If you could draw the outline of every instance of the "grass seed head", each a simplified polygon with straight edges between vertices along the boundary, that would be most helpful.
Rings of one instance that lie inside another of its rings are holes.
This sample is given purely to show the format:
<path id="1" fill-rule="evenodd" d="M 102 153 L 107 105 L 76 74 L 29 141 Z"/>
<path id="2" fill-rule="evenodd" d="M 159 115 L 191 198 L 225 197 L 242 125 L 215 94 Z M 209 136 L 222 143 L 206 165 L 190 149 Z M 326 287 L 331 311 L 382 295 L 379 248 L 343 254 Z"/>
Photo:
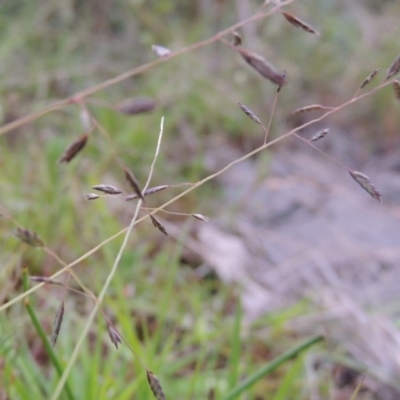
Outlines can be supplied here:
<path id="1" fill-rule="evenodd" d="M 366 175 L 358 171 L 354 171 L 350 170 L 349 172 L 353 179 L 366 191 L 375 199 L 381 202 L 382 202 L 382 197 L 378 190 L 376 188 L 370 181 L 369 177 Z"/>
<path id="2" fill-rule="evenodd" d="M 310 112 L 327 109 L 330 109 L 330 107 L 322 106 L 323 105 L 313 104 L 315 105 L 311 105 L 297 109 L 292 112 L 292 114 L 300 114 Z"/>
<path id="3" fill-rule="evenodd" d="M 272 82 L 279 86 L 283 86 L 286 82 L 286 78 L 284 73 L 280 73 L 277 69 L 262 56 L 250 51 L 246 50 L 242 48 L 236 48 L 236 50 L 249 65 L 254 69 L 262 76 L 268 79 Z"/>
<path id="4" fill-rule="evenodd" d="M 144 197 L 141 191 L 137 180 L 133 173 L 126 167 L 124 166 L 123 168 L 126 180 L 127 180 L 131 187 L 138 197 L 140 197 L 144 202 Z"/>
<path id="5" fill-rule="evenodd" d="M 64 314 L 64 302 L 63 300 L 59 307 L 56 314 L 53 325 L 53 328 L 50 341 L 53 348 L 56 343 L 58 338 L 62 323 Z"/>
<path id="6" fill-rule="evenodd" d="M 112 195 L 116 195 L 122 193 L 121 191 L 113 186 L 109 185 L 101 184 L 100 185 L 96 185 L 92 187 L 95 190 L 108 194 Z M 86 198 L 89 200 L 95 200 L 92 198 Z M 89 196 L 93 194 L 89 194 L 85 196 Z"/>
<path id="7" fill-rule="evenodd" d="M 144 196 L 155 193 L 161 191 L 170 187 L 170 185 L 162 185 L 146 189 L 143 193 Z M 133 200 L 139 197 L 137 194 L 130 194 L 132 195 L 128 195 L 125 197 L 125 201 L 128 201 Z"/>
<path id="8" fill-rule="evenodd" d="M 244 105 L 240 103 L 238 103 L 238 105 L 240 108 L 250 119 L 259 124 L 261 124 L 261 122 L 259 118 L 247 107 Z"/>
<path id="9" fill-rule="evenodd" d="M 367 85 L 372 81 L 379 71 L 379 69 L 376 69 L 369 75 L 368 76 L 363 82 L 360 86 L 360 89 L 364 88 Z"/>
<path id="10" fill-rule="evenodd" d="M 153 226 L 157 228 L 160 231 L 167 236 L 169 236 L 168 233 L 165 228 L 156 217 L 150 214 L 150 216 Z"/>
<path id="11" fill-rule="evenodd" d="M 147 370 L 147 378 L 148 382 L 156 400 L 166 400 L 166 397 L 163 390 L 159 380 L 151 371 Z"/>
<path id="12" fill-rule="evenodd" d="M 282 12 L 282 14 L 289 23 L 296 27 L 313 34 L 320 36 L 320 33 L 317 31 L 311 26 L 303 21 L 299 18 L 287 12 Z"/>
<path id="13" fill-rule="evenodd" d="M 51 279 L 43 276 L 29 276 L 30 280 L 31 280 L 35 282 L 52 284 L 59 285 L 63 285 L 62 283 L 56 280 Z"/>
<path id="14" fill-rule="evenodd" d="M 321 130 L 316 133 L 311 139 L 311 141 L 316 141 L 321 139 L 327 135 L 329 131 L 330 130 L 326 128 L 326 129 Z"/>
<path id="15" fill-rule="evenodd" d="M 116 349 L 118 349 L 118 345 L 121 344 L 122 344 L 122 338 L 121 336 L 114 326 L 109 323 L 108 326 L 108 331 L 111 342 L 115 345 Z"/>
<path id="16" fill-rule="evenodd" d="M 60 163 L 65 162 L 69 162 L 84 148 L 86 144 L 88 139 L 88 135 L 87 134 L 83 134 L 68 147 L 65 151 L 61 157 L 59 161 Z"/>
<path id="17" fill-rule="evenodd" d="M 204 222 L 208 222 L 209 220 L 209 218 L 201 214 L 191 214 L 192 218 L 193 216 L 194 218 Z"/>
<path id="18" fill-rule="evenodd" d="M 148 113 L 154 110 L 157 104 L 156 101 L 150 98 L 134 98 L 130 99 L 127 99 L 119 103 L 114 108 L 119 112 L 123 114 L 131 116 L 140 114 L 144 113 Z"/>
<path id="19" fill-rule="evenodd" d="M 16 236 L 23 242 L 31 246 L 36 247 L 43 247 L 44 245 L 43 241 L 40 238 L 36 233 L 27 229 L 23 228 L 18 228 L 15 233 Z"/>
<path id="20" fill-rule="evenodd" d="M 89 200 L 95 200 L 99 198 L 100 196 L 96 194 L 92 193 L 87 193 L 89 194 L 85 194 L 86 199 Z"/>
<path id="21" fill-rule="evenodd" d="M 400 85 L 399 80 L 398 82 L 397 80 L 393 82 L 393 87 L 395 98 L 400 101 Z"/>
<path id="22" fill-rule="evenodd" d="M 393 62 L 387 71 L 386 80 L 388 80 L 400 72 L 400 54 Z"/>

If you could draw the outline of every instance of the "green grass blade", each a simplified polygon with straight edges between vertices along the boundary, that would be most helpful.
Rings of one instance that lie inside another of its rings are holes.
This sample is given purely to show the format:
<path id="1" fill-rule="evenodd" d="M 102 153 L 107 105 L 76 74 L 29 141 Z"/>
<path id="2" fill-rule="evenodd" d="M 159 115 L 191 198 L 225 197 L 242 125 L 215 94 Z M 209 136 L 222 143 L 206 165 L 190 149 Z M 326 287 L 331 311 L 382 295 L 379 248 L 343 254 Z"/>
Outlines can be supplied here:
<path id="1" fill-rule="evenodd" d="M 222 400 L 231 400 L 235 398 L 243 392 L 249 388 L 259 380 L 286 362 L 295 357 L 299 354 L 313 345 L 323 340 L 323 336 L 317 335 L 296 346 L 284 353 L 280 356 L 276 358 L 254 373 L 228 393 Z"/>

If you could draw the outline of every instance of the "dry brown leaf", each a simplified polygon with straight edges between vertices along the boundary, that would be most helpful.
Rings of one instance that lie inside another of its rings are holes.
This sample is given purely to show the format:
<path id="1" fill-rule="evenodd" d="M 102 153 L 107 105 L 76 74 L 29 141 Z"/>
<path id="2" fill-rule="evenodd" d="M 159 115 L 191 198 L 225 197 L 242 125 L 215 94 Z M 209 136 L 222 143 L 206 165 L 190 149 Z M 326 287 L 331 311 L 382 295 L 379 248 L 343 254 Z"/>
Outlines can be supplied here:
<path id="1" fill-rule="evenodd" d="M 400 72 L 400 54 L 393 62 L 387 71 L 386 80 L 388 80 Z"/>
<path id="2" fill-rule="evenodd" d="M 259 124 L 261 124 L 261 122 L 259 118 L 247 107 L 244 105 L 240 103 L 238 103 L 238 105 L 240 108 L 250 119 Z"/>
<path id="3" fill-rule="evenodd" d="M 311 26 L 292 14 L 291 14 L 287 12 L 282 12 L 282 13 L 286 20 L 294 26 L 302 29 L 310 33 L 320 36 L 320 33 L 317 31 Z"/>
<path id="4" fill-rule="evenodd" d="M 83 134 L 66 149 L 64 153 L 61 157 L 59 161 L 60 163 L 64 162 L 68 162 L 72 160 L 85 146 L 87 142 L 88 138 L 88 134 Z"/>
<path id="5" fill-rule="evenodd" d="M 369 177 L 366 175 L 358 171 L 355 171 L 349 170 L 349 172 L 353 179 L 366 191 L 375 199 L 381 202 L 382 202 L 382 197 L 381 195 L 376 188 L 370 181 Z"/>
<path id="6" fill-rule="evenodd" d="M 261 76 L 268 79 L 279 86 L 283 86 L 286 82 L 286 77 L 284 73 L 280 73 L 276 68 L 263 57 L 255 53 L 245 49 L 241 48 L 235 48 L 235 49 L 249 65 L 253 67 Z"/>

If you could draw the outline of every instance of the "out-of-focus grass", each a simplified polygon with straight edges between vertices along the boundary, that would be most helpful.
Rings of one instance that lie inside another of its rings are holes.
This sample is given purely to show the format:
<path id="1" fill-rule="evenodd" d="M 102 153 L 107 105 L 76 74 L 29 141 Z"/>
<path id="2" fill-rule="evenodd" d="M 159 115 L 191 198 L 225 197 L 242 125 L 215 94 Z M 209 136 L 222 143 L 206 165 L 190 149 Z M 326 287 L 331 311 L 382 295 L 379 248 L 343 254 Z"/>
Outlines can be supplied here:
<path id="1" fill-rule="evenodd" d="M 206 174 L 203 158 L 212 136 L 220 136 L 246 150 L 262 143 L 262 135 L 237 108 L 238 101 L 250 106 L 264 121 L 268 120 L 275 89 L 257 76 L 228 48 L 219 43 L 173 60 L 97 95 L 98 99 L 114 104 L 125 97 L 148 96 L 158 100 L 159 108 L 152 114 L 131 118 L 106 109 L 89 105 L 90 109 L 111 135 L 113 146 L 96 130 L 83 152 L 67 166 L 56 163 L 64 150 L 82 131 L 76 104 L 0 138 L 0 203 L 23 225 L 34 231 L 67 262 L 72 261 L 125 226 L 133 210 L 132 204 L 116 198 L 86 202 L 83 196 L 95 184 L 110 183 L 128 190 L 115 158 L 115 153 L 144 183 L 154 153 L 160 117 L 166 115 L 165 138 L 153 180 L 154 185 L 198 180 Z M 307 305 L 301 304 L 292 310 L 282 310 L 259 321 L 260 326 L 269 326 L 268 335 L 261 335 L 257 324 L 244 334 L 239 330 L 241 317 L 237 304 L 237 289 L 226 287 L 214 279 L 199 279 L 191 267 L 180 265 L 186 230 L 177 241 L 162 242 L 159 233 L 146 221 L 135 230 L 104 304 L 106 311 L 142 361 L 157 374 L 170 398 L 206 399 L 212 389 L 217 399 L 292 343 L 284 328 L 285 320 L 307 311 Z M 152 2 L 129 1 L 111 6 L 99 27 L 92 2 L 10 1 L 0 3 L 0 88 L 2 121 L 6 122 L 153 58 L 150 48 L 154 42 L 175 49 L 211 34 L 236 20 L 234 7 L 226 5 L 217 13 L 202 12 L 193 5 L 176 5 L 174 1 Z M 378 13 L 360 5 L 329 1 L 295 3 L 289 8 L 323 33 L 320 39 L 296 30 L 279 15 L 257 23 L 257 37 L 245 39 L 245 45 L 263 54 L 281 69 L 287 69 L 290 84 L 282 91 L 272 134 L 281 134 L 289 122 L 286 117 L 292 109 L 312 103 L 336 104 L 350 97 L 365 77 L 375 68 L 388 66 L 399 51 L 394 18 L 399 12 L 395 2 L 388 2 Z M 144 369 L 123 344 L 117 352 L 110 343 L 105 324 L 99 317 L 69 379 L 77 399 L 150 398 Z M 57 378 L 22 305 L 18 304 L 0 315 L 0 377 L 9 399 L 48 398 L 56 384 Z M 49 275 L 60 267 L 39 249 L 25 249 L 11 233 L 16 227 L 10 220 L 2 218 L 0 228 L 2 239 L 0 258 L 2 287 L 0 293 L 9 299 L 21 292 L 19 275 L 23 264 L 33 275 Z M 388 105 L 393 94 L 386 90 L 337 117 L 335 123 L 371 137 L 382 131 L 389 138 L 394 135 L 399 119 Z M 301 358 L 251 389 L 247 398 L 299 399 L 300 390 L 306 399 L 303 362 Z M 92 302 L 70 294 L 66 304 L 66 313 L 56 350 L 61 362 L 66 363 Z M 122 242 L 116 239 L 76 267 L 77 274 L 97 294 Z M 61 297 L 61 290 L 45 287 L 31 298 L 36 313 L 48 334 Z M 215 187 L 206 186 L 178 202 L 174 209 L 181 212 L 199 212 L 214 217 Z M 158 204 L 180 189 L 156 194 L 149 202 Z"/>

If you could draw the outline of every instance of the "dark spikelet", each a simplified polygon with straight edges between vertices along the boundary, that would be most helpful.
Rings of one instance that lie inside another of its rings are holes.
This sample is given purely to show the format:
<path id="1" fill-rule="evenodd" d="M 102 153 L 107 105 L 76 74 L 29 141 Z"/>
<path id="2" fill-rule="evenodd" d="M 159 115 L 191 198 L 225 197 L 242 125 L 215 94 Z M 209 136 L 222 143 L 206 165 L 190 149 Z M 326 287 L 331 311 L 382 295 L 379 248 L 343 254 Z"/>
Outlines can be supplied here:
<path id="1" fill-rule="evenodd" d="M 316 105 L 312 105 L 300 108 L 293 111 L 292 114 L 298 114 L 310 112 L 311 112 L 319 110 L 330 109 L 332 108 L 320 105 L 314 104 Z"/>
<path id="2" fill-rule="evenodd" d="M 163 390 L 159 380 L 151 371 L 147 370 L 147 378 L 148 382 L 156 400 L 166 400 L 166 397 Z"/>
<path id="3" fill-rule="evenodd" d="M 18 228 L 15 233 L 15 234 L 20 240 L 29 245 L 35 247 L 43 247 L 44 243 L 43 242 L 38 235 L 34 232 L 24 228 Z"/>
<path id="4" fill-rule="evenodd" d="M 121 191 L 113 186 L 109 185 L 99 184 L 101 185 L 96 185 L 92 187 L 95 190 L 108 194 L 112 195 L 116 195 L 122 193 Z M 89 200 L 93 200 L 92 198 L 88 199 Z"/>
<path id="5" fill-rule="evenodd" d="M 281 73 L 271 64 L 263 57 L 257 54 L 242 48 L 236 48 L 236 50 L 248 64 L 252 67 L 262 76 L 268 79 L 272 82 L 279 86 L 283 86 L 286 82 L 286 78 L 284 73 Z"/>
<path id="6" fill-rule="evenodd" d="M 292 14 L 286 12 L 282 12 L 282 13 L 286 20 L 294 26 L 298 28 L 300 28 L 310 33 L 320 36 L 319 32 L 317 31 L 311 26 Z"/>
<path id="7" fill-rule="evenodd" d="M 234 31 L 233 34 L 233 41 L 232 41 L 234 46 L 238 46 L 242 44 L 242 39 L 240 35 L 237 31 Z"/>
<path id="8" fill-rule="evenodd" d="M 168 233 L 164 227 L 156 217 L 150 214 L 150 216 L 153 226 L 157 228 L 160 231 L 167 236 L 168 236 Z"/>
<path id="9" fill-rule="evenodd" d="M 84 148 L 86 144 L 88 139 L 88 135 L 87 134 L 83 134 L 66 149 L 64 153 L 61 157 L 59 161 L 60 163 L 65 162 L 69 162 Z"/>
<path id="10" fill-rule="evenodd" d="M 316 133 L 311 139 L 311 141 L 316 141 L 321 139 L 327 135 L 329 131 L 330 130 L 326 128 L 326 129 L 321 130 Z"/>
<path id="11" fill-rule="evenodd" d="M 400 84 L 397 80 L 393 82 L 393 87 L 395 98 L 400 101 Z"/>
<path id="12" fill-rule="evenodd" d="M 156 108 L 156 101 L 150 98 L 134 98 L 130 99 L 127 99 L 119 103 L 114 107 L 119 112 L 126 115 L 130 115 L 130 116 L 144 113 L 148 113 L 152 111 Z"/>
<path id="13" fill-rule="evenodd" d="M 45 283 L 59 285 L 63 285 L 62 283 L 56 280 L 51 279 L 43 276 L 30 276 L 29 278 L 33 281 L 41 283 Z"/>
<path id="14" fill-rule="evenodd" d="M 261 122 L 259 118 L 247 107 L 244 105 L 240 103 L 238 103 L 238 105 L 240 108 L 250 119 L 259 124 L 261 124 Z"/>
<path id="15" fill-rule="evenodd" d="M 191 214 L 194 218 L 204 222 L 208 222 L 209 220 L 209 218 L 201 214 Z"/>
<path id="16" fill-rule="evenodd" d="M 58 338 L 62 323 L 64 314 L 64 300 L 60 305 L 58 309 L 54 320 L 53 327 L 53 328 L 50 341 L 53 348 L 56 343 Z"/>
<path id="17" fill-rule="evenodd" d="M 367 85 L 372 81 L 379 71 L 379 69 L 376 69 L 369 75 L 368 76 L 363 82 L 360 86 L 360 89 L 364 88 Z"/>
<path id="18" fill-rule="evenodd" d="M 92 201 L 90 200 L 95 200 L 99 198 L 100 196 L 96 194 L 92 193 L 87 193 L 89 194 L 85 194 L 86 199 Z"/>
<path id="19" fill-rule="evenodd" d="M 143 194 L 145 196 L 161 191 L 170 187 L 170 185 L 161 185 L 152 188 L 146 189 Z M 128 201 L 133 200 L 139 197 L 137 194 L 133 194 L 125 197 L 125 201 Z"/>
<path id="20" fill-rule="evenodd" d="M 386 80 L 388 80 L 400 72 L 400 54 L 393 62 L 387 71 Z"/>
<path id="21" fill-rule="evenodd" d="M 127 180 L 131 187 L 138 197 L 140 197 L 144 202 L 144 197 L 141 191 L 137 180 L 133 173 L 126 167 L 124 166 L 123 168 L 126 180 Z"/>
<path id="22" fill-rule="evenodd" d="M 115 345 L 116 349 L 118 349 L 118 345 L 121 344 L 122 344 L 122 338 L 121 336 L 114 326 L 109 323 L 108 326 L 108 331 L 111 342 Z"/>
<path id="23" fill-rule="evenodd" d="M 382 197 L 381 195 L 376 188 L 370 181 L 370 180 L 368 176 L 358 171 L 354 171 L 350 170 L 349 172 L 353 179 L 366 191 L 375 199 L 381 202 L 382 202 Z"/>

